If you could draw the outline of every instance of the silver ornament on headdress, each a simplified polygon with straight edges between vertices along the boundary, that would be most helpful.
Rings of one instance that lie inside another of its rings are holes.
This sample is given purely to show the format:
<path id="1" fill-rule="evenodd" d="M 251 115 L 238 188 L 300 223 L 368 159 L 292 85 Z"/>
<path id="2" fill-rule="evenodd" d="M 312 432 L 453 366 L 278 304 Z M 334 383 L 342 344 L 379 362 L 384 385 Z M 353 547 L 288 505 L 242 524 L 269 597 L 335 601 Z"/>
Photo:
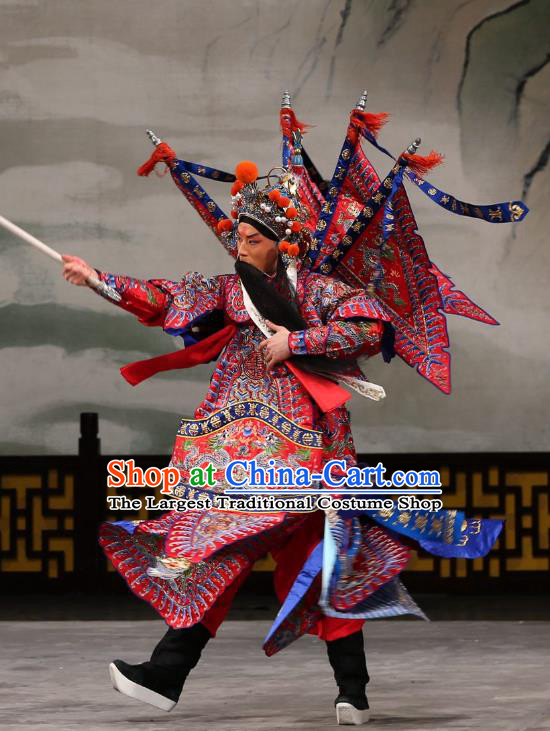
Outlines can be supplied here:
<path id="1" fill-rule="evenodd" d="M 407 152 L 411 154 L 415 154 L 417 150 L 421 143 L 421 138 L 416 138 L 407 148 Z"/>
<path id="2" fill-rule="evenodd" d="M 156 135 L 152 130 L 148 129 L 147 128 L 146 133 L 153 145 L 158 146 L 163 141 L 158 137 Z"/>
<path id="3" fill-rule="evenodd" d="M 283 93 L 282 97 L 281 108 L 292 108 L 291 101 L 291 96 L 289 91 L 285 90 Z"/>
<path id="4" fill-rule="evenodd" d="M 359 111 L 364 111 L 366 106 L 367 97 L 368 95 L 367 90 L 364 90 L 361 95 L 359 100 L 358 101 L 356 106 L 355 109 Z"/>

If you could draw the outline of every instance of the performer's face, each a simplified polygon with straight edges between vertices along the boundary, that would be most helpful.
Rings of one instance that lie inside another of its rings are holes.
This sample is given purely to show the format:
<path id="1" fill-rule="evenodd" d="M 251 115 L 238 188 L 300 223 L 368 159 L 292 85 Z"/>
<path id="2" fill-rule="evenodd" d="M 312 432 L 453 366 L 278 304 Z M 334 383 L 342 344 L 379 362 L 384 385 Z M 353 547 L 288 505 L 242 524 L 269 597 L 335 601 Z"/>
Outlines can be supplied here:
<path id="1" fill-rule="evenodd" d="M 277 242 L 269 239 L 260 233 L 251 225 L 242 221 L 238 227 L 237 231 L 238 235 L 238 255 L 240 259 L 268 274 L 274 273 L 277 267 L 278 251 Z"/>

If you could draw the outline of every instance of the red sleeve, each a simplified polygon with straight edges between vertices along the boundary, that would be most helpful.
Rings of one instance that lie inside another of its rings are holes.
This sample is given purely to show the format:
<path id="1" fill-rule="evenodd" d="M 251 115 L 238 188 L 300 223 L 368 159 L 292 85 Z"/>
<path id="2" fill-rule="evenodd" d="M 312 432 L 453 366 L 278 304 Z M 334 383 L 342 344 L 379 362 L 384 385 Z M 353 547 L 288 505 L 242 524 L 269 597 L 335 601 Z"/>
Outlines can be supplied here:
<path id="1" fill-rule="evenodd" d="M 150 281 L 137 279 L 123 275 L 115 275 L 107 272 L 97 271 L 99 278 L 104 282 L 117 291 L 121 298 L 120 302 L 116 303 L 121 308 L 137 316 L 141 323 L 148 326 L 163 325 L 165 315 L 170 303 L 170 296 Z"/>
<path id="2" fill-rule="evenodd" d="M 372 356 L 380 352 L 385 318 L 375 300 L 371 298 L 363 290 L 351 288 L 348 284 L 335 279 L 318 275 L 310 275 L 304 285 L 304 300 L 302 304 L 302 310 L 310 326 L 302 330 L 292 332 L 289 336 L 289 348 L 294 355 L 325 355 L 329 357 L 354 359 L 364 355 Z"/>
<path id="3" fill-rule="evenodd" d="M 290 351 L 296 355 L 315 354 L 338 358 L 346 357 L 351 358 L 356 358 L 362 355 L 372 356 L 380 351 L 381 340 L 383 332 L 383 324 L 379 321 L 372 321 L 342 320 L 329 322 L 329 324 L 311 327 L 304 330 L 291 332 L 288 341 Z"/>

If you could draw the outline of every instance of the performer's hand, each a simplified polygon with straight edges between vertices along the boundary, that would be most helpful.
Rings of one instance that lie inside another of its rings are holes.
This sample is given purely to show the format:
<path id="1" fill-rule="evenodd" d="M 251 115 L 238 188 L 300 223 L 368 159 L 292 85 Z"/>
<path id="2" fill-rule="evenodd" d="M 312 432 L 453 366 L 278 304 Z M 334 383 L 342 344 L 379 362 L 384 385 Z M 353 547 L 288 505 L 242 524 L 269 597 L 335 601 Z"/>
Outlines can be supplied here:
<path id="1" fill-rule="evenodd" d="M 63 277 L 69 282 L 79 286 L 87 286 L 87 278 L 90 276 L 97 276 L 95 270 L 91 267 L 82 259 L 78 257 L 70 255 L 62 255 L 62 259 L 64 263 L 63 268 Z"/>
<path id="2" fill-rule="evenodd" d="M 276 333 L 261 343 L 259 347 L 263 351 L 267 366 L 267 372 L 273 370 L 274 366 L 290 357 L 291 353 L 288 344 L 288 337 L 290 332 L 287 328 L 275 324 L 266 319 L 267 326 Z"/>

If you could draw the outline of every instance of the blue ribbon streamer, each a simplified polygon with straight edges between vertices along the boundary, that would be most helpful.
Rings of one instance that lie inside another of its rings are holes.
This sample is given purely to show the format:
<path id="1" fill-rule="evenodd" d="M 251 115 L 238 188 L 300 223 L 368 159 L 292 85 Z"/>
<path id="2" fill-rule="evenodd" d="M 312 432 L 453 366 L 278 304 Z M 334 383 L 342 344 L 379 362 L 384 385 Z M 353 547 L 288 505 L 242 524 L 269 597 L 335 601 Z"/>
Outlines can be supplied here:
<path id="1" fill-rule="evenodd" d="M 182 165 L 186 171 L 206 178 L 223 182 L 233 182 L 237 179 L 235 175 L 218 169 L 184 160 L 178 159 L 178 163 Z"/>
<path id="2" fill-rule="evenodd" d="M 422 178 L 407 170 L 407 177 L 431 200 L 446 210 L 457 215 L 481 219 L 491 223 L 503 223 L 518 222 L 524 219 L 529 210 L 523 201 L 510 201 L 486 205 L 473 204 L 462 201 L 450 194 L 443 191 Z M 394 156 L 377 142 L 372 134 L 364 129 L 363 136 L 380 151 L 395 160 Z"/>
<path id="3" fill-rule="evenodd" d="M 395 175 L 390 193 L 384 205 L 383 228 L 383 237 L 384 241 L 387 241 L 394 231 L 395 226 L 394 221 L 395 217 L 393 211 L 392 200 L 397 190 L 402 183 L 404 170 L 402 169 Z"/>
<path id="4" fill-rule="evenodd" d="M 198 202 L 202 203 L 218 221 L 226 217 L 222 210 L 208 194 L 205 190 L 191 175 L 188 170 L 186 161 L 177 159 L 175 166 L 171 169 L 172 177 L 177 177 L 178 181 L 181 186 L 186 188 Z"/>
<path id="5" fill-rule="evenodd" d="M 325 202 L 322 207 L 317 223 L 316 229 L 312 237 L 312 242 L 309 250 L 307 256 L 310 262 L 310 266 L 313 268 L 325 241 L 325 238 L 329 230 L 335 212 L 339 194 L 347 176 L 350 163 L 352 159 L 355 146 L 346 135 L 332 178 L 327 189 L 325 197 Z"/>

